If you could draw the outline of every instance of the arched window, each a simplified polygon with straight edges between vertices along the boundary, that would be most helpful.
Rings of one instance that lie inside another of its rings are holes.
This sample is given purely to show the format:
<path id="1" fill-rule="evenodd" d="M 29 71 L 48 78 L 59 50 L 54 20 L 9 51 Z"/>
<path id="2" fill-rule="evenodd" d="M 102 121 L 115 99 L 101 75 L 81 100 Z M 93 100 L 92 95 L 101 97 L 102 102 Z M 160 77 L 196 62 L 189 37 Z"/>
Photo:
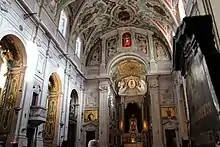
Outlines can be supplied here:
<path id="1" fill-rule="evenodd" d="M 60 16 L 59 24 L 59 28 L 58 28 L 61 34 L 64 36 L 66 35 L 67 21 L 67 16 L 65 12 L 63 11 L 65 10 L 62 10 Z"/>
<path id="2" fill-rule="evenodd" d="M 81 39 L 78 37 L 76 41 L 76 48 L 75 53 L 80 59 L 81 46 Z"/>
<path id="3" fill-rule="evenodd" d="M 122 37 L 122 46 L 125 47 L 131 47 L 132 43 L 131 36 L 131 34 L 127 32 L 123 34 Z"/>

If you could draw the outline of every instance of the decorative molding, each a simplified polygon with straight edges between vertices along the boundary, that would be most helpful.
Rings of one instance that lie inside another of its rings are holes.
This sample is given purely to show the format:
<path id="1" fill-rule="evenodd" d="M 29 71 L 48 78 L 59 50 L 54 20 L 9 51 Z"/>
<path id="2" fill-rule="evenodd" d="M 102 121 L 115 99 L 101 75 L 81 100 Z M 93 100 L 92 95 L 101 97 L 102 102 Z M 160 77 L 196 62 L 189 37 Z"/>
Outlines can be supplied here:
<path id="1" fill-rule="evenodd" d="M 160 88 L 159 87 L 159 85 L 157 84 L 149 84 L 149 88 L 152 89 Z"/>
<path id="2" fill-rule="evenodd" d="M 10 0 L 1 0 L 0 3 L 0 10 L 6 12 L 8 12 L 9 8 L 9 4 L 10 6 L 11 4 Z"/>
<path id="3" fill-rule="evenodd" d="M 109 85 L 99 85 L 99 90 L 102 92 L 107 92 L 109 88 Z"/>

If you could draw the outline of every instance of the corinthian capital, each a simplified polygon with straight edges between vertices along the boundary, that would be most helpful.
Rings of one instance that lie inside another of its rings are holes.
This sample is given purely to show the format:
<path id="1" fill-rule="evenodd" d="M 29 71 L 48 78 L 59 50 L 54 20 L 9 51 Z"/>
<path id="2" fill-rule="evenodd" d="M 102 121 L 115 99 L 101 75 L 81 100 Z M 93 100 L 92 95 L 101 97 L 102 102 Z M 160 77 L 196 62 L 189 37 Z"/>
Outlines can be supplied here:
<path id="1" fill-rule="evenodd" d="M 154 84 L 150 84 L 149 87 L 151 89 L 155 89 L 159 87 L 159 85 L 155 83 Z"/>
<path id="2" fill-rule="evenodd" d="M 99 85 L 99 91 L 106 92 L 108 91 L 108 87 L 110 86 L 107 85 Z"/>

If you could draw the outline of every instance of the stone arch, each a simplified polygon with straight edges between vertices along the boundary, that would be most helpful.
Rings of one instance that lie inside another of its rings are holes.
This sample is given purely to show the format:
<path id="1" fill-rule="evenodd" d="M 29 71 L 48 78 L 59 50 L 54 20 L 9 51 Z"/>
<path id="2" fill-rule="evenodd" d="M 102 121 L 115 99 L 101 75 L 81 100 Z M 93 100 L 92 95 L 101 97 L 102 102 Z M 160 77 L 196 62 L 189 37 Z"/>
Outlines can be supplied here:
<path id="1" fill-rule="evenodd" d="M 77 109 L 79 109 L 79 105 L 78 94 L 76 90 L 74 88 L 71 92 L 70 96 L 70 100 L 69 115 L 68 130 L 68 134 L 67 147 L 76 147 L 77 131 L 78 126 L 77 122 L 78 118 L 77 120 L 79 113 L 78 115 L 79 110 Z"/>
<path id="2" fill-rule="evenodd" d="M 74 88 L 71 92 L 70 97 L 71 98 L 70 102 L 70 104 L 72 99 L 72 103 L 77 104 L 79 103 L 78 96 L 78 94 L 76 90 Z"/>
<path id="3" fill-rule="evenodd" d="M 129 122 L 132 117 L 134 117 L 135 118 L 137 122 L 136 127 L 138 128 L 136 128 L 138 132 L 141 132 L 142 130 L 142 123 L 141 108 L 140 108 L 138 103 L 128 103 L 126 108 L 125 111 L 125 130 L 123 130 L 127 133 L 132 130 L 129 129 L 131 129 L 130 126 L 130 122 Z"/>
<path id="4" fill-rule="evenodd" d="M 50 77 L 49 76 L 48 89 L 47 104 L 46 109 L 47 107 L 47 115 L 46 122 L 44 125 L 44 138 L 43 143 L 44 141 L 44 146 L 51 146 L 56 143 L 55 142 L 59 126 L 58 120 L 59 114 L 59 106 L 62 87 L 61 81 L 57 73 L 52 73 Z"/>
<path id="5" fill-rule="evenodd" d="M 22 55 L 23 61 L 23 65 L 27 65 L 27 53 L 26 48 L 27 50 L 27 44 L 26 42 L 21 35 L 17 32 L 13 30 L 8 30 L 1 32 L 0 37 L 1 41 L 5 36 L 9 36 L 14 40 L 15 40 L 16 43 L 18 48 L 19 48 L 20 52 Z"/>
<path id="6" fill-rule="evenodd" d="M 23 42 L 20 38 L 15 35 L 11 34 L 6 34 L 6 32 L 4 32 L 0 37 L 1 38 L 0 43 L 0 135 L 0 141 L 2 142 L 6 142 L 7 137 L 9 133 L 14 133 L 15 130 L 10 129 L 15 127 L 16 122 L 13 122 L 15 115 L 13 114 L 16 114 L 21 110 L 20 105 L 22 97 L 22 92 L 24 81 L 24 75 L 26 67 L 25 66 L 27 61 L 26 54 L 25 46 Z"/>
<path id="7" fill-rule="evenodd" d="M 121 61 L 125 59 L 130 59 L 128 58 L 134 59 L 140 62 L 141 63 L 142 63 L 146 66 L 146 70 L 149 66 L 149 61 L 146 60 L 146 59 L 139 55 L 135 53 L 129 52 L 131 53 L 125 52 L 127 53 L 122 53 L 117 55 L 114 57 L 108 62 L 106 68 L 107 66 L 106 70 L 107 68 L 107 74 L 110 75 L 111 68 L 116 64 Z"/>

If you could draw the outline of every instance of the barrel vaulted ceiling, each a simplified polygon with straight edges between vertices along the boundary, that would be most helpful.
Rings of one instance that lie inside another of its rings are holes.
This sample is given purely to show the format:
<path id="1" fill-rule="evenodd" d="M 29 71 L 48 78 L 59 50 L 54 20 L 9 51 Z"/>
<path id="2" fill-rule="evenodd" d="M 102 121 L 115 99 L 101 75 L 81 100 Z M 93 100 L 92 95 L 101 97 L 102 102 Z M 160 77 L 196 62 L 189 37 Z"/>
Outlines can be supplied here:
<path id="1" fill-rule="evenodd" d="M 72 22 L 71 36 L 75 39 L 80 35 L 87 44 L 85 44 L 85 48 L 90 42 L 95 40 L 102 35 L 115 29 L 122 27 L 133 27 L 140 28 L 154 32 L 158 35 L 164 37 L 167 42 L 171 44 L 172 40 L 172 34 L 176 27 L 178 23 L 178 19 L 177 0 L 61 0 L 59 4 L 59 8 L 62 9 L 67 6 L 71 9 L 72 17 L 71 24 Z M 89 52 L 88 50 L 85 52 Z"/>

